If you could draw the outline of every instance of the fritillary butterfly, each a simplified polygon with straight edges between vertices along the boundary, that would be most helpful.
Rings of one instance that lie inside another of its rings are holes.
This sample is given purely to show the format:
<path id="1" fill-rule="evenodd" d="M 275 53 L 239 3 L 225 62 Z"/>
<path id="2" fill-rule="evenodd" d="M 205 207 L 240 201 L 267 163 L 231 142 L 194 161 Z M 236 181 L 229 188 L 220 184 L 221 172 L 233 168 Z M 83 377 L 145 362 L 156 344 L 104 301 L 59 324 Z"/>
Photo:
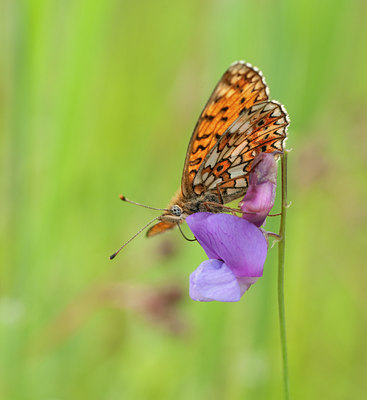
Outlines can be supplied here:
<path id="1" fill-rule="evenodd" d="M 225 211 L 225 204 L 243 196 L 246 192 L 253 159 L 261 152 L 281 154 L 284 150 L 283 146 L 289 121 L 287 113 L 282 105 L 275 101 L 268 101 L 269 91 L 261 72 L 256 68 L 247 63 L 240 61 L 232 64 L 219 81 L 202 112 L 196 125 L 189 144 L 185 161 L 180 190 L 167 209 L 158 219 L 159 221 L 148 230 L 147 236 L 152 236 L 171 228 L 184 221 L 187 216 L 196 212 L 209 211 L 214 213 Z"/>

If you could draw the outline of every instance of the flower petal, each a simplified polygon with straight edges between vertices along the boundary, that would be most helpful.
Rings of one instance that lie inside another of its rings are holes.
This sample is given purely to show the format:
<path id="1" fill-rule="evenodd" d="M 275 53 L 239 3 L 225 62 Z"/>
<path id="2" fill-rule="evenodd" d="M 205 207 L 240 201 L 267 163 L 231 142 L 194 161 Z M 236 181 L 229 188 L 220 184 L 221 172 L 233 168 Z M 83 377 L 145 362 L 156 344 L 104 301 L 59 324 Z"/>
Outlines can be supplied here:
<path id="1" fill-rule="evenodd" d="M 189 227 L 203 248 L 207 255 L 209 259 L 219 259 L 217 252 L 215 251 L 216 245 L 216 241 L 211 236 L 207 234 L 208 228 L 207 229 L 208 223 L 208 219 L 214 214 L 207 212 L 197 212 L 187 217 L 186 221 Z"/>
<path id="2" fill-rule="evenodd" d="M 250 277 L 239 277 L 241 278 L 237 278 L 240 288 L 241 296 L 249 289 L 252 284 L 256 283 L 256 282 L 258 278 Z"/>
<path id="3" fill-rule="evenodd" d="M 213 259 L 209 259 L 200 264 L 200 265 L 190 276 L 190 296 L 193 300 L 200 301 L 213 301 L 232 302 L 239 301 L 241 297 L 241 288 L 235 276 L 229 268 L 221 261 Z"/>
<path id="4" fill-rule="evenodd" d="M 261 231 L 254 225 L 246 220 L 233 215 L 223 214 L 201 213 L 195 213 L 186 218 L 187 223 L 197 239 L 204 249 L 209 258 L 221 260 L 228 266 L 237 277 L 257 277 L 262 276 L 264 263 L 266 258 L 267 250 L 267 243 Z"/>
<path id="5" fill-rule="evenodd" d="M 241 210 L 244 211 L 243 218 L 259 227 L 263 224 L 274 204 L 276 189 L 276 185 L 277 167 L 275 159 L 273 155 L 265 153 L 262 153 L 255 157 L 253 162 L 255 166 L 253 170 L 251 171 L 249 179 L 249 187 L 244 198 L 240 203 Z"/>
<path id="6" fill-rule="evenodd" d="M 275 195 L 276 187 L 273 183 L 269 182 L 254 186 L 250 185 L 248 190 L 244 198 L 240 203 L 240 208 L 244 213 L 243 218 L 250 222 L 259 227 L 263 224 L 274 204 Z"/>

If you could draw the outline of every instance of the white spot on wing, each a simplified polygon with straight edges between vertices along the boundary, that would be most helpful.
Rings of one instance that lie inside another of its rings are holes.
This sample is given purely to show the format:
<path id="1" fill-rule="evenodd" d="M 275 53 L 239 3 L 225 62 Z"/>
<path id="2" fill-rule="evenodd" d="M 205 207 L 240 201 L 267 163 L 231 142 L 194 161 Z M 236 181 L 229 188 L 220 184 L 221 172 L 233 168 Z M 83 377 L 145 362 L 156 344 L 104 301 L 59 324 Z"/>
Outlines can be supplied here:
<path id="1" fill-rule="evenodd" d="M 262 83 L 260 79 L 256 82 L 255 86 L 255 90 L 259 90 L 262 86 Z"/>
<path id="2" fill-rule="evenodd" d="M 241 164 L 242 159 L 241 161 L 241 157 L 236 158 L 233 162 L 232 165 L 232 167 L 233 167 L 239 164 L 240 162 Z"/>
<path id="3" fill-rule="evenodd" d="M 287 123 L 286 122 L 285 118 L 283 118 L 285 117 L 281 118 L 274 123 L 277 125 L 279 125 Z"/>
<path id="4" fill-rule="evenodd" d="M 193 185 L 195 186 L 201 184 L 202 184 L 202 180 L 200 175 L 198 174 L 197 174 L 194 179 L 193 181 Z"/>
<path id="5" fill-rule="evenodd" d="M 276 105 L 270 102 L 268 102 L 264 108 L 264 111 L 268 111 L 273 110 L 276 106 Z"/>
<path id="6" fill-rule="evenodd" d="M 238 131 L 240 127 L 243 123 L 242 119 L 238 118 L 240 119 L 238 119 L 234 122 L 230 128 L 229 132 L 232 133 L 236 132 Z"/>
<path id="7" fill-rule="evenodd" d="M 239 133 L 244 133 L 250 126 L 250 121 L 247 120 L 240 128 L 239 131 Z"/>
<path id="8" fill-rule="evenodd" d="M 228 84 L 222 83 L 221 84 L 218 88 L 216 95 L 219 97 L 220 97 L 226 94 L 229 88 Z"/>
<path id="9" fill-rule="evenodd" d="M 253 112 L 257 111 L 263 107 L 264 105 L 261 103 L 257 104 L 254 105 L 250 108 L 251 112 Z"/>
<path id="10" fill-rule="evenodd" d="M 222 179 L 220 178 L 216 179 L 209 187 L 209 189 L 215 189 L 218 184 L 222 182 Z"/>
<path id="11" fill-rule="evenodd" d="M 273 117 L 278 117 L 282 115 L 280 110 L 279 108 L 275 108 L 275 109 L 270 116 Z"/>
<path id="12" fill-rule="evenodd" d="M 223 149 L 220 155 L 219 159 L 229 158 L 228 157 L 230 156 L 232 149 L 233 148 L 230 148 L 227 144 Z"/>
<path id="13" fill-rule="evenodd" d="M 253 71 L 251 71 L 247 73 L 247 78 L 250 79 L 255 75 L 255 72 Z"/>
<path id="14" fill-rule="evenodd" d="M 244 165 L 242 163 L 241 165 L 234 167 L 229 168 L 227 171 L 230 175 L 232 180 L 233 177 L 234 178 L 244 175 L 244 173 L 243 169 Z"/>
<path id="15" fill-rule="evenodd" d="M 247 187 L 247 182 L 245 178 L 241 178 L 241 179 L 236 180 L 235 187 L 238 188 L 242 188 Z"/>
<path id="16" fill-rule="evenodd" d="M 217 153 L 216 148 L 213 148 L 212 152 L 207 160 L 205 164 L 205 168 L 206 167 L 210 166 L 212 169 L 216 165 L 218 158 L 218 151 Z"/>
<path id="17" fill-rule="evenodd" d="M 213 181 L 215 177 L 212 173 L 207 180 L 203 179 L 205 183 L 206 186 L 209 186 Z"/>
<path id="18" fill-rule="evenodd" d="M 226 94 L 226 97 L 231 97 L 235 92 L 236 91 L 232 88 L 229 90 L 228 91 Z"/>
<path id="19" fill-rule="evenodd" d="M 229 196 L 233 194 L 238 193 L 238 189 L 234 188 L 227 188 L 226 191 Z"/>
<path id="20" fill-rule="evenodd" d="M 233 161 L 242 151 L 248 145 L 248 141 L 246 140 L 243 141 L 243 142 L 234 149 L 230 156 L 230 160 Z"/>

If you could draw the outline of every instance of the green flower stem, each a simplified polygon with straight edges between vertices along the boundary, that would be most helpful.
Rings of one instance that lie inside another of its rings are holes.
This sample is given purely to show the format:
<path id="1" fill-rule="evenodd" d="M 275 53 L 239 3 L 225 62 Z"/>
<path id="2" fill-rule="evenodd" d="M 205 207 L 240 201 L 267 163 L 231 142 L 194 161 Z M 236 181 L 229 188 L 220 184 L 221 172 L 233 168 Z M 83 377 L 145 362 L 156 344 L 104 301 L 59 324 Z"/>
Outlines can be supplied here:
<path id="1" fill-rule="evenodd" d="M 278 303 L 279 313 L 280 333 L 283 367 L 284 397 L 286 400 L 290 400 L 290 394 L 288 372 L 288 358 L 287 353 L 286 330 L 285 314 L 284 293 L 284 273 L 285 251 L 285 236 L 286 214 L 288 206 L 287 199 L 287 149 L 281 158 L 282 184 L 282 198 L 280 230 L 279 233 L 280 239 L 278 245 Z"/>

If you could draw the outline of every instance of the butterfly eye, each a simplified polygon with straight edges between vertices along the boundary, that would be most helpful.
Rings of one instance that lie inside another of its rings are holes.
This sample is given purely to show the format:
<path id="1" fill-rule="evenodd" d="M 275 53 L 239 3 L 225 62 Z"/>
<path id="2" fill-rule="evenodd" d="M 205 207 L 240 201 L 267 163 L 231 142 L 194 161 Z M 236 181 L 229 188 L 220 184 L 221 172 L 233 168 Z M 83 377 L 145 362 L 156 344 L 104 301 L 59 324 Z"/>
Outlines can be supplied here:
<path id="1" fill-rule="evenodd" d="M 182 210 L 179 206 L 175 205 L 173 206 L 172 206 L 171 210 L 170 210 L 173 215 L 177 216 L 181 216 L 182 212 Z"/>

